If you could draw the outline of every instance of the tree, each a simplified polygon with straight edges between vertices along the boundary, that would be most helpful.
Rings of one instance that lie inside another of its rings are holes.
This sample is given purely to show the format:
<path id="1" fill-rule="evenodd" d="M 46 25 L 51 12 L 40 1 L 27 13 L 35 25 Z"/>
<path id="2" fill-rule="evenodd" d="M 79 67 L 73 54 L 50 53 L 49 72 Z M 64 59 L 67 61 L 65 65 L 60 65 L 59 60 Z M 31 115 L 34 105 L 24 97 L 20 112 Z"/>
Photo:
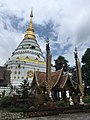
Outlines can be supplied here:
<path id="1" fill-rule="evenodd" d="M 23 99 L 24 98 L 28 98 L 29 96 L 29 92 L 28 91 L 30 88 L 29 83 L 27 79 L 24 79 L 21 84 L 22 94 Z"/>
<path id="2" fill-rule="evenodd" d="M 83 78 L 85 82 L 86 87 L 87 86 L 90 86 L 90 48 L 87 48 L 87 49 L 82 57 L 82 64 L 83 62 L 82 68 L 82 72 Z"/>
<path id="3" fill-rule="evenodd" d="M 68 71 L 69 67 L 68 62 L 65 58 L 66 57 L 60 56 L 55 60 L 55 66 L 56 70 L 58 70 L 62 68 L 63 65 L 64 67 L 64 71 Z"/>

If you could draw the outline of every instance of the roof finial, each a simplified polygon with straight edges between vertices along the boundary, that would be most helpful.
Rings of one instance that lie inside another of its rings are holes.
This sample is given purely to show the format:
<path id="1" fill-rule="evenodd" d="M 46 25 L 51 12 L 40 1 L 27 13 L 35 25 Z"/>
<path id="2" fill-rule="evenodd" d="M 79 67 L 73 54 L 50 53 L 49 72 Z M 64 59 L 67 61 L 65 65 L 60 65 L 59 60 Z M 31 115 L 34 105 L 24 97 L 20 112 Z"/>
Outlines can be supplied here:
<path id="1" fill-rule="evenodd" d="M 75 47 L 75 52 L 77 52 L 77 47 Z"/>
<path id="2" fill-rule="evenodd" d="M 47 36 L 46 43 L 47 45 L 49 42 L 49 38 Z"/>
<path id="3" fill-rule="evenodd" d="M 79 58 L 78 57 L 77 47 L 75 47 L 75 51 L 74 54 L 75 58 Z"/>
<path id="4" fill-rule="evenodd" d="M 30 17 L 33 17 L 33 9 L 31 9 Z"/>
<path id="5" fill-rule="evenodd" d="M 74 56 L 76 60 L 78 57 L 77 47 L 75 47 L 75 49 Z"/>
<path id="6" fill-rule="evenodd" d="M 46 50 L 49 50 L 49 38 L 47 36 L 46 43 Z"/>

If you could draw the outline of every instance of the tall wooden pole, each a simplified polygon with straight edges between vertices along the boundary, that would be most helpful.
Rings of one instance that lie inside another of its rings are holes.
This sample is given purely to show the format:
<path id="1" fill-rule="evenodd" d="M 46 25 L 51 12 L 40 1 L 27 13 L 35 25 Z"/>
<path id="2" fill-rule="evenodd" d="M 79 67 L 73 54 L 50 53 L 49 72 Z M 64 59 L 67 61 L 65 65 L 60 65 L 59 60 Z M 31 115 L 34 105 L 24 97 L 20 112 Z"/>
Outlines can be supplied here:
<path id="1" fill-rule="evenodd" d="M 84 88 L 83 84 L 82 79 L 81 67 L 80 62 L 78 57 L 77 48 L 75 48 L 74 56 L 75 56 L 76 69 L 76 73 L 77 83 L 77 87 L 80 94 L 80 104 L 84 104 L 82 100 L 82 98 L 84 95 Z"/>
<path id="2" fill-rule="evenodd" d="M 51 74 L 51 57 L 49 44 L 49 40 L 47 40 L 46 43 L 46 89 L 49 95 L 50 95 L 52 87 Z"/>

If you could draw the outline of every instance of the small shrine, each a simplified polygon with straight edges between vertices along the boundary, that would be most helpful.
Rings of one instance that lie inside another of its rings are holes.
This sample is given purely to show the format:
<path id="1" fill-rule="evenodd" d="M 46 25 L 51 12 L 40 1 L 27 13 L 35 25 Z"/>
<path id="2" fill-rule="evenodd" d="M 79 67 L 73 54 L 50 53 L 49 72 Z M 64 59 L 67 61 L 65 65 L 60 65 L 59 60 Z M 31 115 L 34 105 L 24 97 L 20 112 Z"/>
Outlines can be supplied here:
<path id="1" fill-rule="evenodd" d="M 70 105 L 79 104 L 84 104 L 82 100 L 82 98 L 84 94 L 84 90 L 82 82 L 81 71 L 80 63 L 78 57 L 76 48 L 75 50 L 75 54 L 74 52 L 75 56 L 76 67 L 77 75 L 77 83 L 74 84 L 73 80 L 72 82 L 72 77 L 70 73 L 68 72 L 64 72 L 63 67 L 62 65 L 62 69 L 59 70 L 54 72 L 51 72 L 51 56 L 50 52 L 49 41 L 47 41 L 46 44 L 46 72 L 40 71 L 35 71 L 34 74 L 33 80 L 31 86 L 34 90 L 35 94 L 47 94 L 49 97 L 50 98 L 54 101 L 60 100 L 61 98 L 65 100 L 67 103 L 67 99 L 70 104 Z"/>

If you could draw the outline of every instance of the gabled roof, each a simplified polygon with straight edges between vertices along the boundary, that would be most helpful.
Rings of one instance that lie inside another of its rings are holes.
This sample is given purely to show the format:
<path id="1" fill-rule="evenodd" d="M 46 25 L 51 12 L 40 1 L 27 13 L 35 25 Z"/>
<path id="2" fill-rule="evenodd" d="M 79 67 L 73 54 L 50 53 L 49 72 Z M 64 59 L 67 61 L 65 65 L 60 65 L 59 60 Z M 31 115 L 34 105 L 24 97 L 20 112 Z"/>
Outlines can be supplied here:
<path id="1" fill-rule="evenodd" d="M 63 75 L 62 74 L 61 78 L 59 82 L 60 88 L 63 88 L 65 85 L 68 79 L 69 75 L 67 74 Z"/>
<path id="2" fill-rule="evenodd" d="M 37 84 L 37 85 L 42 87 L 45 86 L 46 80 L 46 72 L 35 71 L 35 76 Z M 52 72 L 51 75 L 51 79 L 54 87 L 56 85 L 59 80 L 59 79 L 61 76 L 63 70 L 62 69 L 55 72 Z"/>
<path id="3" fill-rule="evenodd" d="M 69 77 L 69 74 L 64 74 L 63 76 L 62 72 L 63 74 L 63 67 L 62 69 L 55 72 L 52 72 L 51 75 L 51 80 L 53 85 L 52 86 L 53 88 L 57 86 L 58 84 L 60 88 L 63 88 L 65 85 Z M 35 77 L 36 82 L 39 87 L 45 87 L 46 85 L 46 72 L 35 71 L 34 75 Z M 72 85 L 72 82 L 71 83 Z"/>
<path id="4" fill-rule="evenodd" d="M 55 72 L 52 72 L 51 75 L 51 79 L 53 82 L 53 87 L 55 87 L 60 79 L 62 75 L 63 71 L 63 67 L 62 69 Z"/>
<path id="5" fill-rule="evenodd" d="M 46 74 L 45 72 L 35 71 L 34 75 L 36 80 L 37 85 L 40 87 L 41 87 L 45 86 Z"/>

